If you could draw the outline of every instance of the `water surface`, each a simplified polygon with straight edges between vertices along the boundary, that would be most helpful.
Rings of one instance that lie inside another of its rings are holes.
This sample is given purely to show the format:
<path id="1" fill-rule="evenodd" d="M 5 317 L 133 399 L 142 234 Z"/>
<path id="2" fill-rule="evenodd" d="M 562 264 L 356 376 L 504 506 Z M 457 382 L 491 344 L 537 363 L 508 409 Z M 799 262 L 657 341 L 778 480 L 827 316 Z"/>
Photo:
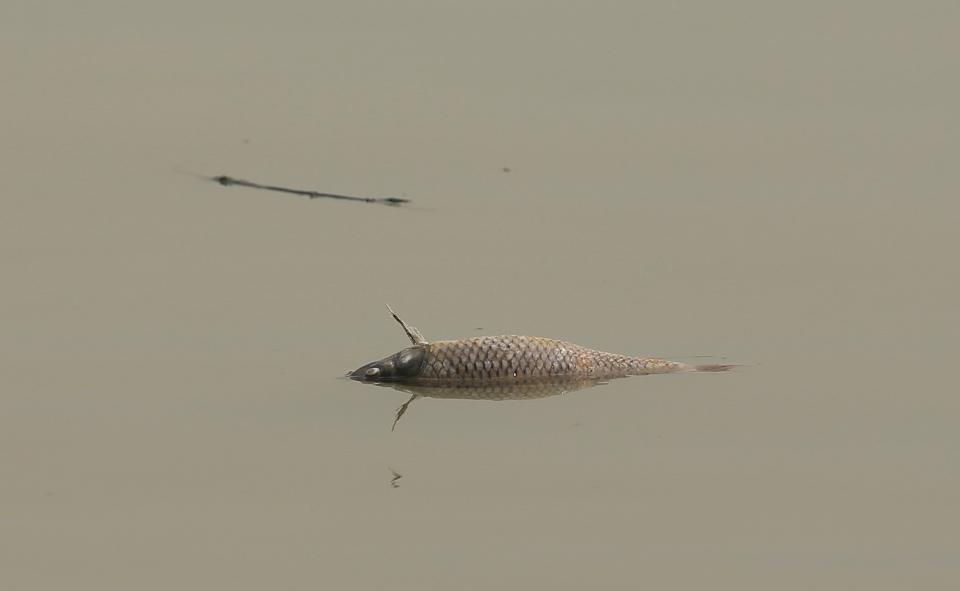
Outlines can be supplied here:
<path id="1" fill-rule="evenodd" d="M 0 567 L 6 587 L 21 589 L 311 588 L 472 589 L 692 588 L 956 589 L 957 412 L 958 296 L 958 47 L 955 4 L 808 3 L 787 8 L 747 3 L 578 7 L 573 4 L 488 2 L 468 9 L 436 4 L 308 3 L 262 6 L 165 2 L 163 9 L 98 1 L 75 7 L 12 6 L 0 21 L 3 92 L 0 376 Z M 747 366 L 729 374 L 643 376 L 533 401 L 417 400 L 393 433 L 393 415 L 409 394 L 342 380 L 344 372 L 407 346 L 383 305 L 389 303 L 431 340 L 507 333 L 553 337 L 608 351 L 654 356 L 716 355 Z M 410 197 L 402 208 L 317 200 L 202 182 L 179 170 L 341 194 Z"/>

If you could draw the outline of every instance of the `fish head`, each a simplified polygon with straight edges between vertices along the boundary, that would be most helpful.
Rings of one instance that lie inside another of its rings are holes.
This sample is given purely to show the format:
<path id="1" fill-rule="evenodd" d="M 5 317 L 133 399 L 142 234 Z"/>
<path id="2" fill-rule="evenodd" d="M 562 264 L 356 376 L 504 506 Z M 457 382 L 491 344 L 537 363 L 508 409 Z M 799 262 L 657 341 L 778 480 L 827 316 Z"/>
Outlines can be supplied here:
<path id="1" fill-rule="evenodd" d="M 360 381 L 373 382 L 394 382 L 412 379 L 419 375 L 427 357 L 425 348 L 421 346 L 414 346 L 402 350 L 383 359 L 366 364 L 347 374 L 347 377 Z"/>

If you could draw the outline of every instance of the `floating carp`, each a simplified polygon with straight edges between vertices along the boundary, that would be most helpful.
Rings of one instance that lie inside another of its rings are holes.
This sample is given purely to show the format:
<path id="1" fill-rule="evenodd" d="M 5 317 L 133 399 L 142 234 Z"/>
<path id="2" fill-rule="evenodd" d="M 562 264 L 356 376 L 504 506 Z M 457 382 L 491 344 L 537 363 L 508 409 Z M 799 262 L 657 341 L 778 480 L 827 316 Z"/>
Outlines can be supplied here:
<path id="1" fill-rule="evenodd" d="M 510 335 L 477 337 L 455 340 L 428 342 L 418 330 L 406 324 L 394 311 L 389 309 L 394 318 L 403 328 L 413 345 L 388 357 L 368 363 L 347 374 L 350 379 L 386 385 L 414 395 L 399 411 L 397 421 L 412 400 L 423 397 L 498 400 L 539 398 L 577 390 L 611 379 L 640 375 L 691 372 L 721 372 L 731 369 L 734 365 L 718 364 L 693 365 L 665 359 L 637 357 L 600 351 L 564 341 L 540 337 Z"/>

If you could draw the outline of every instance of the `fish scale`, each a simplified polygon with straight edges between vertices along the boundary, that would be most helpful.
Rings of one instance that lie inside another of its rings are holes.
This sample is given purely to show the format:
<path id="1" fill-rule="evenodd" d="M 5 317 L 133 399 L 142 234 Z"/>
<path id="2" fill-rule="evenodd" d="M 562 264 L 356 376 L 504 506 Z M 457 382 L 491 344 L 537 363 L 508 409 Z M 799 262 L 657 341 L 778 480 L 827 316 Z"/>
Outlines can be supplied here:
<path id="1" fill-rule="evenodd" d="M 600 379 L 659 373 L 669 373 L 695 369 L 687 364 L 661 359 L 634 357 L 595 350 L 568 342 L 548 338 L 512 335 L 490 337 L 476 337 L 458 340 L 436 341 L 423 345 L 425 356 L 417 381 L 446 380 L 477 382 L 506 379 L 534 379 L 561 376 Z"/>

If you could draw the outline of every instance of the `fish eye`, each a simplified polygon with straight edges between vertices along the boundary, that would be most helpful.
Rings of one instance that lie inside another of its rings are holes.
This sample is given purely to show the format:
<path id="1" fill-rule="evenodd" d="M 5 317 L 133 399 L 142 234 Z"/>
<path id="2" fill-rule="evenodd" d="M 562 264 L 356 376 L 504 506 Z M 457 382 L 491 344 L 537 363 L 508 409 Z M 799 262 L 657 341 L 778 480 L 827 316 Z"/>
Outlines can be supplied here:
<path id="1" fill-rule="evenodd" d="M 376 367 L 371 367 L 367 369 L 366 369 L 364 373 L 365 377 L 370 378 L 377 377 L 380 373 L 380 369 Z"/>

